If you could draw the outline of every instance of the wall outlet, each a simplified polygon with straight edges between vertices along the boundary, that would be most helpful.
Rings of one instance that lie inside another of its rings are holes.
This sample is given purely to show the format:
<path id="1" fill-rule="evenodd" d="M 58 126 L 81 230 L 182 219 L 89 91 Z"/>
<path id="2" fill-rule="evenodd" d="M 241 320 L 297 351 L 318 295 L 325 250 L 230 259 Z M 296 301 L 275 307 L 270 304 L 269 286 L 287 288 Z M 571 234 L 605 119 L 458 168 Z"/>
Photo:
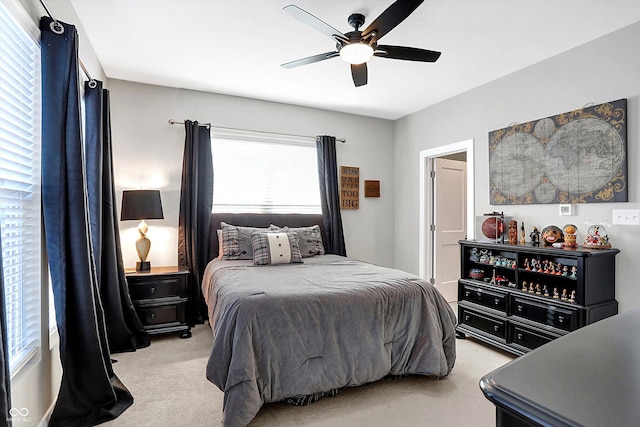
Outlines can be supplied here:
<path id="1" fill-rule="evenodd" d="M 613 209 L 612 212 L 612 225 L 640 225 L 640 209 Z"/>

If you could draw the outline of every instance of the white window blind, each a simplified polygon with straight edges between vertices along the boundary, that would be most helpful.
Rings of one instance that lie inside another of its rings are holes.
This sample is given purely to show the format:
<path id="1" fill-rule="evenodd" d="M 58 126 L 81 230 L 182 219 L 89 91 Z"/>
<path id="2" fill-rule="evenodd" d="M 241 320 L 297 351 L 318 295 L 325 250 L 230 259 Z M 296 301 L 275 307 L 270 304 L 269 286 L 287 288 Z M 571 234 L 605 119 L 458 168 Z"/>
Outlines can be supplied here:
<path id="1" fill-rule="evenodd" d="M 316 144 L 304 138 L 286 137 L 276 134 L 262 134 L 247 132 L 214 132 L 212 136 L 212 151 L 214 172 L 213 212 L 248 213 L 321 213 Z"/>
<path id="2" fill-rule="evenodd" d="M 22 15 L 10 2 L 1 2 L 0 7 L 0 229 L 2 235 L 2 248 L 9 362 L 12 377 L 33 355 L 39 355 L 40 337 L 41 251 L 40 130 L 40 53 L 33 22 L 28 26 L 29 19 L 16 19 Z"/>

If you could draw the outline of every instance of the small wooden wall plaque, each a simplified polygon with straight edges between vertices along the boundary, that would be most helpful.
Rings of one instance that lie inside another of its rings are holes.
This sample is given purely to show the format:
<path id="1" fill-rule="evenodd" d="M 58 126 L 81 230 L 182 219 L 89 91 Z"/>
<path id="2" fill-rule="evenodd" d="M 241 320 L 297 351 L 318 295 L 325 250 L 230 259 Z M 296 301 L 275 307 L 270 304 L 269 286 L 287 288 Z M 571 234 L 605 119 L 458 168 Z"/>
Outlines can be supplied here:
<path id="1" fill-rule="evenodd" d="M 380 181 L 378 180 L 365 180 L 364 183 L 364 196 L 367 197 L 380 197 Z"/>
<path id="2" fill-rule="evenodd" d="M 340 189 L 340 203 L 341 209 L 359 209 L 359 167 L 341 166 L 340 171 L 341 188 Z"/>

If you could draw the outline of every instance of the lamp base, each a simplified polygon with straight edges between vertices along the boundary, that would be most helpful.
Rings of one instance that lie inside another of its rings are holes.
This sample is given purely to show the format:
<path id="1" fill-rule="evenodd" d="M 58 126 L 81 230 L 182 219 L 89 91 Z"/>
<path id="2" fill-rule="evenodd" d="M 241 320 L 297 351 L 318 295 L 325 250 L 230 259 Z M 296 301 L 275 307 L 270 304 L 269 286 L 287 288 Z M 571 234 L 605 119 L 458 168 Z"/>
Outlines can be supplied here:
<path id="1" fill-rule="evenodd" d="M 140 261 L 136 263 L 136 271 L 150 271 L 151 267 L 150 266 L 150 262 L 148 261 Z"/>

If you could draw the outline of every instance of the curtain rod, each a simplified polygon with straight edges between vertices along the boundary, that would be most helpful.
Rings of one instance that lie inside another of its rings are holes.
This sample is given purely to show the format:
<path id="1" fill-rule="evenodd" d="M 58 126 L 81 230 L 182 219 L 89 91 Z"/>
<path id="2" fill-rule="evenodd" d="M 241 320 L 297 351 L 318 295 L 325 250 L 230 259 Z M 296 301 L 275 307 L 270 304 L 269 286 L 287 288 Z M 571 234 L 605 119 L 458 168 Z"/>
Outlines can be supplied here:
<path id="1" fill-rule="evenodd" d="M 199 123 L 204 126 L 210 129 L 230 130 L 261 133 L 275 135 L 289 136 L 314 139 L 317 137 L 313 136 L 291 134 L 253 130 L 235 128 L 227 127 L 214 126 L 210 123 Z M 184 122 L 180 122 L 173 119 L 169 119 L 168 122 L 171 125 L 180 124 L 184 124 Z M 336 138 L 336 142 L 346 143 L 346 138 Z"/>
<path id="2" fill-rule="evenodd" d="M 52 14 L 50 10 L 44 1 L 45 0 L 39 0 L 40 3 L 45 10 L 46 14 L 54 21 L 54 25 L 50 28 L 57 34 L 61 34 L 64 32 L 64 28 L 59 22 Z M 89 87 L 94 89 L 97 85 L 96 81 L 92 78 L 84 64 L 78 56 L 78 61 L 81 68 L 87 78 L 89 82 Z"/>

